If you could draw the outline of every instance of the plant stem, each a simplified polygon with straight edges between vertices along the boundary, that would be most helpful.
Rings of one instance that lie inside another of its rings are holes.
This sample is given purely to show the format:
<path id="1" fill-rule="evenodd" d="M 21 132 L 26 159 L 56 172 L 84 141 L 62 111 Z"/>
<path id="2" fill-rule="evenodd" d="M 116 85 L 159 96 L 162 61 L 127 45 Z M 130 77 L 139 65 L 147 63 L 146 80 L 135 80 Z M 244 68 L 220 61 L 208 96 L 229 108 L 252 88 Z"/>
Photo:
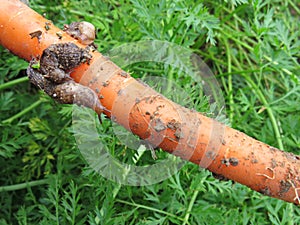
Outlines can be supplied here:
<path id="1" fill-rule="evenodd" d="M 281 135 L 279 129 L 278 124 L 276 120 L 273 112 L 265 96 L 256 84 L 249 76 L 243 75 L 243 76 L 250 86 L 251 87 L 253 88 L 254 92 L 255 93 L 257 94 L 259 99 L 265 107 L 270 119 L 274 130 L 275 136 L 277 140 L 278 148 L 283 149 L 284 149 Z M 238 60 L 233 55 L 233 59 L 240 69 L 242 69 L 242 68 Z"/>
<path id="2" fill-rule="evenodd" d="M 39 100 L 35 102 L 31 105 L 20 112 L 11 117 L 7 119 L 2 121 L 3 124 L 11 123 L 12 122 L 16 119 L 20 118 L 21 117 L 35 108 L 43 102 L 42 100 Z"/>
<path id="3" fill-rule="evenodd" d="M 229 111 L 229 115 L 230 123 L 234 122 L 233 121 L 233 111 L 234 101 L 233 96 L 232 79 L 232 75 L 228 75 L 228 87 L 229 105 L 230 109 Z M 227 40 L 224 40 L 225 48 L 226 46 L 227 62 L 227 70 L 229 74 L 230 72 L 231 74 L 232 70 L 231 54 L 230 49 Z"/>
<path id="4" fill-rule="evenodd" d="M 288 2 L 296 12 L 300 15 L 300 8 L 299 10 L 298 6 L 294 5 L 296 4 L 292 2 L 294 1 L 288 0 Z"/>
<path id="5" fill-rule="evenodd" d="M 121 184 L 119 183 L 117 183 L 112 192 L 112 196 L 114 200 L 117 196 L 121 188 Z M 100 210 L 100 214 L 103 215 L 104 213 L 104 206 L 102 206 Z M 125 179 L 126 179 L 128 175 L 129 171 L 127 171 L 126 173 L 125 171 L 124 178 Z M 136 164 L 138 162 L 142 155 L 140 155 L 140 156 L 135 163 Z M 98 221 L 100 221 L 98 217 L 96 216 L 95 220 Z"/>
<path id="6" fill-rule="evenodd" d="M 254 50 L 252 47 L 245 42 L 242 41 L 232 36 L 223 30 L 221 32 L 228 38 L 233 40 L 234 41 L 247 49 L 251 52 L 255 51 Z M 263 59 L 264 58 L 271 63 L 275 65 L 279 63 L 275 61 L 274 62 L 272 58 L 266 55 L 263 55 Z M 285 73 L 289 75 L 293 74 L 292 72 L 285 68 L 281 68 L 281 70 Z M 247 37 L 244 38 L 247 39 Z"/>
<path id="7" fill-rule="evenodd" d="M 196 190 L 193 195 L 190 202 L 186 212 L 186 214 L 184 218 L 184 220 L 182 224 L 182 225 L 186 225 L 188 222 L 191 212 L 193 206 L 198 195 L 199 191 L 197 190 Z"/>
<path id="8" fill-rule="evenodd" d="M 13 86 L 17 84 L 22 83 L 28 81 L 28 77 L 23 77 L 16 79 L 5 83 L 0 85 L 0 90 L 1 90 L 12 87 Z"/>
<path id="9" fill-rule="evenodd" d="M 117 202 L 133 206 L 139 208 L 141 208 L 149 210 L 160 213 L 161 214 L 163 214 L 177 219 L 182 221 L 183 219 L 173 214 L 166 212 L 162 210 L 157 209 L 152 207 L 147 206 L 135 203 L 130 203 L 132 202 L 125 201 L 118 199 L 115 201 Z"/>
<path id="10" fill-rule="evenodd" d="M 41 185 L 48 184 L 49 180 L 50 179 L 41 179 L 43 180 L 32 181 L 18 184 L 14 185 L 2 186 L 0 188 L 0 192 L 10 191 L 14 191 L 24 189 L 30 187 L 37 186 Z"/>

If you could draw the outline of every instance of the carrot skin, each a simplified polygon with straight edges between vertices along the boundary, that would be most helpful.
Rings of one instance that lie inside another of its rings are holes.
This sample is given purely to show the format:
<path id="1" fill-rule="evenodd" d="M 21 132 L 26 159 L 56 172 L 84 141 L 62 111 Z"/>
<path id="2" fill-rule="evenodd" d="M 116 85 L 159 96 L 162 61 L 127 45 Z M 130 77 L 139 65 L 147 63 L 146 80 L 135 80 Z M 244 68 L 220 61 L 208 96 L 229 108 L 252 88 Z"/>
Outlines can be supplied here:
<path id="1" fill-rule="evenodd" d="M 300 164 L 300 157 L 293 154 L 282 151 L 252 138 L 243 133 L 226 126 L 197 112 L 182 107 L 172 102 L 142 83 L 129 76 L 122 76 L 122 70 L 116 65 L 96 51 L 91 53 L 93 58 L 89 65 L 83 64 L 77 67 L 71 74 L 74 80 L 93 89 L 98 95 L 104 107 L 112 112 L 107 112 L 108 117 L 112 115 L 114 120 L 135 134 L 148 141 L 154 146 L 192 162 L 215 173 L 245 185 L 263 194 L 297 204 L 299 204 L 300 186 L 300 178 L 299 174 Z M 7 0 L 2 2 L 0 10 L 0 44 L 18 56 L 28 61 L 41 55 L 44 49 L 54 43 L 72 42 L 81 47 L 86 47 L 56 27 L 49 21 L 22 3 L 17 0 Z M 37 37 L 31 37 L 38 31 L 42 31 L 41 35 Z M 45 28 L 47 23 L 50 29 Z M 58 31 L 61 35 L 57 35 Z"/>

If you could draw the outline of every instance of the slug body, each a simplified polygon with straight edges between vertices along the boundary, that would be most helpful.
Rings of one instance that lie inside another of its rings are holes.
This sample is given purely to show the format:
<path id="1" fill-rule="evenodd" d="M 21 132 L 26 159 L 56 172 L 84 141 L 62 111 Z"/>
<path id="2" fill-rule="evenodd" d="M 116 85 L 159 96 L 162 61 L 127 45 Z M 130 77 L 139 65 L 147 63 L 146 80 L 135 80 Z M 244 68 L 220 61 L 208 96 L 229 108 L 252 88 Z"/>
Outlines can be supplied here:
<path id="1" fill-rule="evenodd" d="M 87 45 L 89 45 L 93 44 L 94 41 L 96 36 L 96 30 L 93 24 L 90 23 L 85 21 L 81 21 L 83 22 L 74 22 L 69 25 L 65 25 L 64 27 L 64 31 L 76 39 L 81 43 Z"/>
<path id="2" fill-rule="evenodd" d="M 76 67 L 82 63 L 87 63 L 92 59 L 87 49 L 83 49 L 72 43 L 62 43 L 60 44 L 54 44 L 45 49 L 41 57 L 39 64 L 39 68 L 35 68 L 36 59 L 32 59 L 28 68 L 27 69 L 27 74 L 32 83 L 44 91 L 51 97 L 61 103 L 66 104 L 75 104 L 85 106 L 91 108 L 100 115 L 105 109 L 101 104 L 95 92 L 91 89 L 75 82 L 69 75 L 70 70 Z"/>

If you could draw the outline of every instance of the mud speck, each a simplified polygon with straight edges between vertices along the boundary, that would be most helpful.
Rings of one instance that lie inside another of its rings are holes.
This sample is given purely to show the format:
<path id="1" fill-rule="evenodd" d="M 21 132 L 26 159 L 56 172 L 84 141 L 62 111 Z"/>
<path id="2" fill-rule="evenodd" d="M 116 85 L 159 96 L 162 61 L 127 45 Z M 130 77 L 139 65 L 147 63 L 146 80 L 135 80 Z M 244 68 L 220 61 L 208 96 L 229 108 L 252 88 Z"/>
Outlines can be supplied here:
<path id="1" fill-rule="evenodd" d="M 271 195 L 271 193 L 268 187 L 266 187 L 258 191 L 261 193 L 261 194 L 269 196 Z"/>
<path id="2" fill-rule="evenodd" d="M 221 163 L 227 166 L 227 168 L 230 164 L 229 159 L 225 158 L 221 160 Z"/>
<path id="3" fill-rule="evenodd" d="M 220 181 L 228 181 L 229 179 L 224 176 L 225 175 L 213 173 L 212 174 L 214 178 L 219 180 Z"/>
<path id="4" fill-rule="evenodd" d="M 206 157 L 210 159 L 215 159 L 216 153 L 213 151 L 207 151 L 205 154 Z"/>
<path id="5" fill-rule="evenodd" d="M 108 81 L 104 82 L 101 84 L 105 87 L 106 87 L 110 84 L 109 83 Z"/>
<path id="6" fill-rule="evenodd" d="M 162 120 L 159 118 L 158 118 L 154 120 L 155 124 L 154 128 L 156 132 L 160 132 L 166 129 L 166 127 Z"/>
<path id="7" fill-rule="evenodd" d="M 181 139 L 184 138 L 184 134 L 181 130 L 181 128 L 177 128 L 174 134 L 174 135 L 177 139 Z"/>
<path id="8" fill-rule="evenodd" d="M 50 25 L 51 27 L 51 22 L 45 22 L 45 26 L 44 27 L 46 31 L 50 30 L 51 29 Z"/>
<path id="9" fill-rule="evenodd" d="M 29 34 L 31 38 L 31 39 L 36 38 L 37 38 L 39 42 L 42 34 L 42 31 L 41 30 L 37 30 L 37 31 L 32 32 Z"/>
<path id="10" fill-rule="evenodd" d="M 270 146 L 269 149 L 273 152 L 279 150 L 277 148 Z"/>
<path id="11" fill-rule="evenodd" d="M 237 166 L 239 162 L 240 161 L 236 158 L 233 157 L 229 158 L 229 163 L 233 166 Z"/>
<path id="12" fill-rule="evenodd" d="M 121 71 L 120 74 L 122 77 L 127 78 L 128 74 L 124 71 Z"/>
<path id="13" fill-rule="evenodd" d="M 174 120 L 169 121 L 167 124 L 167 128 L 168 128 L 175 131 L 174 136 L 178 139 L 184 138 L 184 134 L 181 129 L 181 123 L 176 121 L 177 120 L 172 119 Z"/>
<path id="14" fill-rule="evenodd" d="M 273 157 L 271 160 L 271 167 L 273 168 L 277 167 L 277 162 Z"/>
<path id="15" fill-rule="evenodd" d="M 173 130 L 176 130 L 181 127 L 181 123 L 174 120 L 172 120 L 167 123 L 167 127 Z"/>
<path id="16" fill-rule="evenodd" d="M 123 94 L 124 90 L 122 89 L 118 91 L 117 94 L 119 96 L 121 96 Z"/>
<path id="17" fill-rule="evenodd" d="M 289 191 L 289 190 L 292 186 L 292 185 L 291 183 L 287 181 L 281 180 L 280 183 L 280 190 L 279 195 L 282 196 L 282 194 L 283 194 Z"/>
<path id="18" fill-rule="evenodd" d="M 62 39 L 63 35 L 62 36 L 62 32 L 58 31 L 60 32 L 56 32 L 56 34 L 58 38 L 58 39 Z"/>
<path id="19" fill-rule="evenodd" d="M 285 152 L 282 154 L 284 154 L 286 158 L 290 161 L 295 161 L 299 160 L 299 156 L 297 156 L 289 152 Z"/>
<path id="20" fill-rule="evenodd" d="M 222 159 L 221 163 L 227 166 L 227 167 L 231 165 L 233 166 L 237 166 L 239 162 L 237 158 L 232 157 L 230 158 L 226 158 Z"/>

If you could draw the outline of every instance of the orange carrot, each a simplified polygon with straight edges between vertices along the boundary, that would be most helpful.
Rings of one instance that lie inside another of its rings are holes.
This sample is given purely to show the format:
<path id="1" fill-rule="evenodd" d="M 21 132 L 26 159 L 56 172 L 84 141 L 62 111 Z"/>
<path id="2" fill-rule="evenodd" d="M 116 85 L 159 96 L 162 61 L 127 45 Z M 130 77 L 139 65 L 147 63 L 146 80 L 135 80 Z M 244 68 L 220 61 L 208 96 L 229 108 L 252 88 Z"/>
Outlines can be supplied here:
<path id="1" fill-rule="evenodd" d="M 138 82 L 126 73 L 126 77 L 119 67 L 96 51 L 92 53 L 93 58 L 89 65 L 83 64 L 76 68 L 71 75 L 75 81 L 85 85 L 98 92 L 102 105 L 108 109 L 114 115 L 115 121 L 143 139 L 147 139 L 152 145 L 157 146 L 168 152 L 206 168 L 215 173 L 245 185 L 263 194 L 300 205 L 300 177 L 299 173 L 300 163 L 300 157 L 277 149 L 254 139 L 238 131 L 221 124 L 212 119 L 206 117 L 199 113 L 182 107 L 172 102 L 150 88 Z M 50 22 L 17 0 L 1 1 L 0 16 L 0 44 L 15 54 L 28 61 L 33 57 L 40 56 L 45 48 L 54 43 L 72 42 L 81 47 L 85 47 L 56 27 Z M 111 114 L 106 112 L 109 117 Z"/>

